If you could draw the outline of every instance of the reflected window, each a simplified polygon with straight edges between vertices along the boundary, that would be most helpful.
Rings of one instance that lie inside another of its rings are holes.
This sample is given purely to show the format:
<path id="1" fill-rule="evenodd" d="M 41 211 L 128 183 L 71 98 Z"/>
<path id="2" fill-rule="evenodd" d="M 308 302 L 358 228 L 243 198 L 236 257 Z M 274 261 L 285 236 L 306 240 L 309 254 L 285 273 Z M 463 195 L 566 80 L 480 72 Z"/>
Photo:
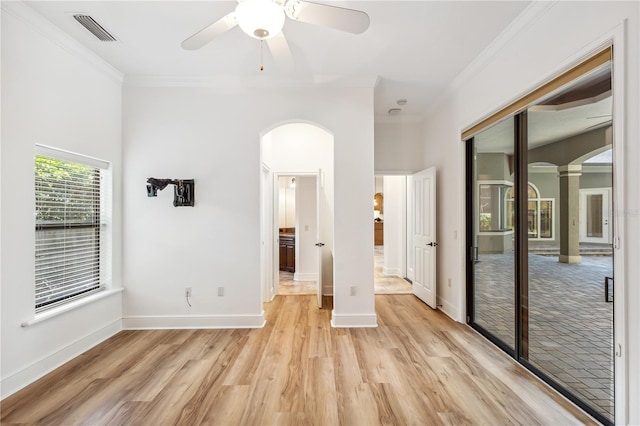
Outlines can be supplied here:
<path id="1" fill-rule="evenodd" d="M 553 219 L 554 221 L 553 209 L 554 199 L 540 198 L 538 190 L 532 184 L 528 184 L 528 204 L 527 215 L 528 239 L 553 239 Z M 505 194 L 505 228 L 514 230 L 515 210 L 515 203 L 514 199 L 515 191 L 512 186 Z"/>
<path id="2" fill-rule="evenodd" d="M 504 214 L 502 206 L 502 202 L 506 193 L 511 187 L 505 184 L 483 183 L 479 183 L 479 191 L 478 195 L 479 205 L 479 231 L 483 232 L 500 231 L 506 230 L 504 223 Z"/>

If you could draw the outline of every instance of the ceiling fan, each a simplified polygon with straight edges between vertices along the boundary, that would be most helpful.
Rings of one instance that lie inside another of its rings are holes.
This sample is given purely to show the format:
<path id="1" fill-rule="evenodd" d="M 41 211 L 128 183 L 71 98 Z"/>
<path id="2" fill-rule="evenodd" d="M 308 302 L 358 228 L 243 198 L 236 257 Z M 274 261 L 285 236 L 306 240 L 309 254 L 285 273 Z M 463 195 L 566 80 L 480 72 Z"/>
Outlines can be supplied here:
<path id="1" fill-rule="evenodd" d="M 362 11 L 312 2 L 301 0 L 239 0 L 235 10 L 197 32 L 182 42 L 182 47 L 187 50 L 196 50 L 207 44 L 222 34 L 238 26 L 249 36 L 266 42 L 276 62 L 284 69 L 292 69 L 293 61 L 288 44 L 282 32 L 285 17 L 298 21 L 331 28 L 359 35 L 369 27 L 370 20 L 368 15 Z"/>

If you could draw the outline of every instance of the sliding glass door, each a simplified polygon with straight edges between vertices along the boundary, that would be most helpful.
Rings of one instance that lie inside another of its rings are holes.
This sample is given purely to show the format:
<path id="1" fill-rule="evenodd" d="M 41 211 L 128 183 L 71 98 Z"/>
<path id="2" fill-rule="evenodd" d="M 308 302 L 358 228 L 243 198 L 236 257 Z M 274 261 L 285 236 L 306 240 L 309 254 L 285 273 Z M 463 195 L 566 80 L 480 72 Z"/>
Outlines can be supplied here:
<path id="1" fill-rule="evenodd" d="M 471 188 L 473 192 L 473 243 L 472 256 L 474 290 L 473 294 L 474 322 L 476 326 L 483 329 L 495 342 L 508 352 L 512 353 L 515 349 L 515 300 L 514 243 L 515 233 L 513 194 L 513 166 L 514 120 L 511 118 L 475 136 L 472 148 L 470 170 L 472 174 Z"/>
<path id="2" fill-rule="evenodd" d="M 467 159 L 468 323 L 602 423 L 614 423 L 613 284 L 613 196 L 611 68 L 608 63 L 590 71 L 530 104 L 522 111 L 485 129 L 467 140 Z"/>

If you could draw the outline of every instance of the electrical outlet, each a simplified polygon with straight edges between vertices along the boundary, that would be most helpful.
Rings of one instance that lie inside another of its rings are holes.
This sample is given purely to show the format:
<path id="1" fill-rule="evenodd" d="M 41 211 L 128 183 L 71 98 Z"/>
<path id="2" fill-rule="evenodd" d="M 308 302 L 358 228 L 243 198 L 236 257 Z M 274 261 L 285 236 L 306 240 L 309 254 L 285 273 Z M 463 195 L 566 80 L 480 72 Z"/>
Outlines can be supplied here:
<path id="1" fill-rule="evenodd" d="M 185 297 L 189 298 L 190 297 L 192 296 L 192 288 L 190 287 L 186 287 L 185 290 Z"/>
<path id="2" fill-rule="evenodd" d="M 224 287 L 218 287 L 217 291 L 217 295 L 220 296 L 224 296 Z"/>
<path id="3" fill-rule="evenodd" d="M 355 296 L 357 293 L 357 287 L 355 286 L 351 286 L 350 289 L 350 294 L 351 296 Z"/>
<path id="4" fill-rule="evenodd" d="M 448 278 L 448 287 L 451 287 L 451 278 Z"/>

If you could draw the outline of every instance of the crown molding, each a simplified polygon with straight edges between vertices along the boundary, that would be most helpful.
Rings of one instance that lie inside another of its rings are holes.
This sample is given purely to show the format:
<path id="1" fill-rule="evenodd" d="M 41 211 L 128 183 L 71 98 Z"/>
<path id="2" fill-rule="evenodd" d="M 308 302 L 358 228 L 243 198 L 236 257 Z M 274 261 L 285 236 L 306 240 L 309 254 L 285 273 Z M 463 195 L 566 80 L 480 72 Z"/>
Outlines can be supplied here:
<path id="1" fill-rule="evenodd" d="M 427 110 L 426 115 L 430 115 L 440 107 L 445 100 L 451 97 L 453 93 L 488 64 L 492 62 L 496 55 L 500 52 L 502 48 L 524 29 L 554 6 L 558 0 L 550 1 L 534 1 L 522 12 L 466 67 L 460 72 Z"/>
<path id="2" fill-rule="evenodd" d="M 355 88 L 374 89 L 379 81 L 378 76 L 357 76 L 345 78 L 340 76 L 323 75 L 306 78 L 293 79 L 288 76 L 268 78 L 261 76 L 239 77 L 235 75 L 201 76 L 140 75 L 124 75 L 124 84 L 129 86 L 146 87 L 207 88 L 229 93 L 246 92 L 253 89 L 280 90 L 291 88 L 315 88 L 319 87 L 338 88 Z"/>
<path id="3" fill-rule="evenodd" d="M 9 15 L 19 20 L 29 28 L 75 57 L 82 60 L 89 65 L 113 80 L 117 83 L 122 84 L 124 77 L 123 73 L 118 70 L 93 52 L 36 12 L 23 1 L 8 1 L 4 0 L 0 2 L 2 13 Z"/>

